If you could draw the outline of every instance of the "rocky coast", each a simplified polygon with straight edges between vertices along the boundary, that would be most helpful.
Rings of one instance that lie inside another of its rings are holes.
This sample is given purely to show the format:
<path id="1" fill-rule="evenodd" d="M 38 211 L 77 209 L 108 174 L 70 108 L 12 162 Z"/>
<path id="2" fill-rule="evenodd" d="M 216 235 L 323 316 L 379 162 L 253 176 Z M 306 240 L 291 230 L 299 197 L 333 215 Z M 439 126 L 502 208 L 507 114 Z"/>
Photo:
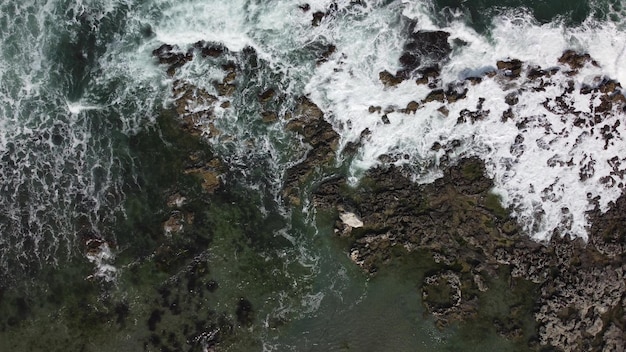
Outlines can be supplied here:
<path id="1" fill-rule="evenodd" d="M 624 263 L 626 196 L 622 195 L 605 213 L 597 207 L 589 213 L 589 240 L 571 239 L 566 230 L 555 232 L 549 241 L 537 242 L 524 230 L 492 191 L 493 182 L 486 174 L 484 162 L 473 156 L 455 160 L 446 157 L 461 145 L 459 141 L 431 147 L 444 155 L 439 159 L 444 175 L 429 185 L 412 182 L 410 167 L 393 165 L 403 156 L 383 155 L 380 167 L 368 170 L 356 186 L 350 185 L 333 163 L 337 156 L 339 136 L 324 117 L 324 113 L 308 97 L 299 97 L 292 111 L 281 116 L 265 113 L 262 118 L 269 123 L 279 120 L 287 131 L 295 132 L 309 148 L 302 160 L 286 171 L 281 195 L 287 205 L 300 208 L 306 199 L 319 212 L 330 212 L 336 216 L 335 235 L 350 242 L 348 257 L 370 275 L 397 258 L 417 251 L 432 257 L 432 266 L 418 284 L 423 304 L 442 327 L 483 317 L 491 304 L 488 298 L 491 287 L 503 282 L 514 295 L 532 297 L 531 301 L 516 298 L 505 304 L 507 314 L 492 321 L 501 335 L 509 339 L 525 341 L 529 349 L 623 351 L 626 321 L 626 267 Z M 522 131 L 530 117 L 516 116 L 511 108 L 494 117 L 479 104 L 474 111 L 463 110 L 459 116 L 448 116 L 448 105 L 465 98 L 469 89 L 485 80 L 495 80 L 505 85 L 515 81 L 519 88 L 507 95 L 505 103 L 511 107 L 518 103 L 518 95 L 526 91 L 544 90 L 546 86 L 561 85 L 562 93 L 542 105 L 548 112 L 575 115 L 574 125 L 596 131 L 609 145 L 621 120 L 612 125 L 603 124 L 604 118 L 623 113 L 626 101 L 619 82 L 599 76 L 593 86 L 584 86 L 576 93 L 593 95 L 599 105 L 591 107 L 592 114 L 575 111 L 573 82 L 558 83 L 551 78 L 560 71 L 573 78 L 584 65 L 598 65 L 588 54 L 567 51 L 549 68 L 528 65 L 517 59 L 498 60 L 494 69 L 458 82 L 441 83 L 439 62 L 445 61 L 451 50 L 446 32 L 416 31 L 405 45 L 398 73 L 380 72 L 381 83 L 391 88 L 403 81 L 413 79 L 417 85 L 427 85 L 432 91 L 423 100 L 410 102 L 400 113 L 417 114 L 424 104 L 441 104 L 439 110 L 444 118 L 456 118 L 459 125 L 490 118 L 513 120 Z M 211 105 L 229 106 L 226 98 L 235 91 L 236 65 L 230 64 L 223 82 L 215 82 L 220 98 L 181 82 L 175 81 L 176 109 L 184 129 L 193 134 L 213 136 L 218 133 L 211 121 Z M 154 52 L 160 63 L 169 65 L 167 71 L 171 76 L 194 55 L 218 57 L 225 49 L 212 49 L 211 44 L 199 43 L 185 53 L 165 45 Z M 205 191 L 217 187 L 217 179 L 204 164 L 186 171 L 201 176 Z M 604 178 L 607 185 L 623 188 L 623 176 L 616 156 L 616 172 Z M 341 152 L 348 158 L 358 151 L 359 145 L 367 142 L 369 132 L 364 130 L 360 142 L 347 145 Z M 175 214 L 165 223 L 170 232 L 182 229 L 185 216 Z M 370 106 L 369 113 L 380 115 L 384 124 L 393 107 Z M 260 93 L 259 100 L 266 104 L 277 93 L 272 89 Z M 583 164 L 580 169 L 581 180 L 590 177 L 594 168 Z M 190 107 L 194 104 L 204 107 L 201 111 Z"/>

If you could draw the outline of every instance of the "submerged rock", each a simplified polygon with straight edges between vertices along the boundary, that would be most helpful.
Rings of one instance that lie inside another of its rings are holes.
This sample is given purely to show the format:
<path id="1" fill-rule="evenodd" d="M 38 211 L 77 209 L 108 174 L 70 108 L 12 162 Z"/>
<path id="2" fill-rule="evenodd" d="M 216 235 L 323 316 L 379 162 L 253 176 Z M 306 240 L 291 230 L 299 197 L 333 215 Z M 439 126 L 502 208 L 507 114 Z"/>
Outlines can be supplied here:
<path id="1" fill-rule="evenodd" d="M 452 50 L 448 40 L 450 33 L 443 31 L 432 31 L 420 30 L 410 34 L 409 38 L 403 47 L 404 51 L 399 60 L 402 68 L 398 75 L 404 78 L 409 78 L 415 69 L 419 68 L 421 64 L 431 65 L 433 64 L 438 65 L 438 63 L 447 59 Z M 438 70 L 437 65 L 435 69 L 429 72 L 433 73 Z M 411 31 L 414 29 L 414 25 L 410 26 Z"/>
<path id="2" fill-rule="evenodd" d="M 442 178 L 429 185 L 413 184 L 398 167 L 371 169 L 357 188 L 349 192 L 345 179 L 335 178 L 322 183 L 314 192 L 314 204 L 321 209 L 337 209 L 344 224 L 345 208 L 361 214 L 363 226 L 347 232 L 338 226 L 337 232 L 350 237 L 352 242 L 348 257 L 367 272 L 375 273 L 378 268 L 402 253 L 425 250 L 432 254 L 434 261 L 443 266 L 441 270 L 426 276 L 421 284 L 424 304 L 442 325 L 479 316 L 485 307 L 480 305 L 480 297 L 491 293 L 485 279 L 494 277 L 506 267 L 510 280 L 522 280 L 538 288 L 535 306 L 511 317 L 502 329 L 503 336 L 519 339 L 524 333 L 519 327 L 524 325 L 514 316 L 533 315 L 538 327 L 539 344 L 564 351 L 577 350 L 609 350 L 610 346 L 623 346 L 626 321 L 626 265 L 623 260 L 626 248 L 626 234 L 622 227 L 626 220 L 626 196 L 622 195 L 607 213 L 595 211 L 589 215 L 592 225 L 588 243 L 555 235 L 549 243 L 537 243 L 524 234 L 499 204 L 497 197 L 489 192 L 494 183 L 484 176 L 484 166 L 479 159 L 463 159 L 458 164 L 447 168 Z"/>
<path id="3" fill-rule="evenodd" d="M 417 73 L 419 77 L 416 81 L 417 84 L 427 84 L 432 85 L 434 89 L 440 72 L 440 64 L 448 59 L 452 49 L 448 41 L 450 33 L 443 31 L 433 31 L 419 30 L 414 32 L 415 26 L 414 23 L 409 26 L 410 33 L 408 39 L 403 48 L 403 52 L 399 58 L 399 62 L 401 69 L 395 74 L 385 71 L 379 72 L 379 79 L 386 87 L 393 87 Z"/>

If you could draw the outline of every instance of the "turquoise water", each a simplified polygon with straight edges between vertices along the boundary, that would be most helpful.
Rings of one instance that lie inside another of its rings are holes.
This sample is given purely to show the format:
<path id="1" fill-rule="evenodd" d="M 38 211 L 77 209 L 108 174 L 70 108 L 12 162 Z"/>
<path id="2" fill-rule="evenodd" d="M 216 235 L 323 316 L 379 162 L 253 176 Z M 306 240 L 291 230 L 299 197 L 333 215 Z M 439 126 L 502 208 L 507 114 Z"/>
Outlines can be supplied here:
<path id="1" fill-rule="evenodd" d="M 318 214 L 305 200 L 303 207 L 287 207 L 280 196 L 285 170 L 302 159 L 308 149 L 295 134 L 285 131 L 284 123 L 263 123 L 259 111 L 274 111 L 281 119 L 295 107 L 298 97 L 307 94 L 321 107 L 346 144 L 352 131 L 342 119 L 351 113 L 349 108 L 397 98 L 402 101 L 408 93 L 377 89 L 364 96 L 359 90 L 383 69 L 396 67 L 410 23 L 459 31 L 496 51 L 505 49 L 495 44 L 497 36 L 517 31 L 501 25 L 511 18 L 531 23 L 524 29 L 549 32 L 560 23 L 580 37 L 566 40 L 584 48 L 588 35 L 622 28 L 623 3 L 616 1 L 579 2 L 553 1 L 412 1 L 337 1 L 335 14 L 330 1 L 311 1 L 308 13 L 300 9 L 301 2 L 261 1 L 88 1 L 36 0 L 22 3 L 0 0 L 0 229 L 0 350 L 15 351 L 206 351 L 215 346 L 221 351 L 438 351 L 527 350 L 527 341 L 508 342 L 494 330 L 490 321 L 506 315 L 510 304 L 520 304 L 497 279 L 491 296 L 484 297 L 488 310 L 475 322 L 439 329 L 422 304 L 419 284 L 425 273 L 438 268 L 427 252 L 397 259 L 371 278 L 347 258 L 349 243 L 332 235 L 333 216 Z M 219 42 L 229 49 L 220 58 L 195 58 L 175 76 L 217 95 L 214 83 L 225 78 L 223 66 L 233 61 L 239 68 L 234 96 L 218 97 L 231 108 L 213 107 L 213 123 L 220 134 L 212 135 L 205 124 L 201 138 L 182 131 L 172 106 L 174 81 L 150 54 L 163 43 L 175 44 L 186 50 L 199 40 Z M 197 164 L 206 167 L 217 157 L 220 165 L 212 167 L 224 176 L 214 194 L 202 189 L 202 180 L 185 170 Z M 354 165 L 372 165 L 367 149 L 353 161 L 338 158 L 330 172 L 354 176 Z M 603 66 L 609 75 L 621 75 L 620 37 L 616 37 Z M 172 216 L 185 223 L 183 232 L 170 234 L 162 227 Z M 477 69 L 460 54 L 452 57 L 450 66 Z M 315 63 L 331 43 L 338 48 L 326 64 Z M 317 28 L 311 26 L 312 12 L 330 11 Z M 259 101 L 258 95 L 270 88 L 278 92 L 268 104 Z M 540 58 L 551 54 L 511 48 L 518 54 Z M 186 199 L 180 206 L 167 205 L 176 194 Z"/>

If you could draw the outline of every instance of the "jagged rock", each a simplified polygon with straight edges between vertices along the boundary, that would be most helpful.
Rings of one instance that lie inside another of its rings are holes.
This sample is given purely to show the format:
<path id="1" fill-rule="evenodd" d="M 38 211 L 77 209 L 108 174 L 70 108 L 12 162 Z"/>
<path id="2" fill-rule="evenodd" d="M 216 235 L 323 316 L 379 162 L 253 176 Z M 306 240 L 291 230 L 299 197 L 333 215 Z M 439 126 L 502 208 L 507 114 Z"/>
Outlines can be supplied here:
<path id="1" fill-rule="evenodd" d="M 406 108 L 401 110 L 401 112 L 408 114 L 415 114 L 416 112 L 420 107 L 419 103 L 414 101 L 412 101 L 408 103 Z"/>
<path id="2" fill-rule="evenodd" d="M 325 16 L 326 15 L 324 12 L 318 11 L 314 13 L 313 12 L 312 26 L 319 26 L 320 23 Z"/>
<path id="3" fill-rule="evenodd" d="M 510 60 L 505 60 L 497 61 L 496 65 L 499 70 L 503 71 L 505 76 L 511 78 L 517 78 L 520 76 L 522 68 L 522 61 L 515 59 Z"/>
<path id="4" fill-rule="evenodd" d="M 461 280 L 458 274 L 452 271 L 446 271 L 441 273 L 435 274 L 424 278 L 422 286 L 422 300 L 429 311 L 442 322 L 447 322 L 448 319 L 453 320 L 464 320 L 474 315 L 476 311 L 475 302 L 464 302 L 462 297 Z"/>
<path id="5" fill-rule="evenodd" d="M 577 72 L 580 68 L 584 67 L 588 63 L 594 66 L 599 67 L 598 63 L 593 59 L 592 59 L 590 55 L 586 53 L 582 54 L 577 52 L 573 50 L 566 50 L 558 60 L 559 63 L 563 64 L 567 64 L 571 68 L 573 72 Z"/>
<path id="6" fill-rule="evenodd" d="M 193 168 L 185 170 L 185 174 L 190 174 L 198 176 L 202 181 L 201 185 L 204 190 L 208 193 L 212 193 L 219 187 L 221 183 L 219 177 L 219 173 L 215 171 L 203 168 Z"/>
<path id="7" fill-rule="evenodd" d="M 190 134 L 198 136 L 203 134 L 208 125 L 212 123 L 214 105 L 219 99 L 205 90 L 194 86 L 185 82 L 178 80 L 174 82 L 172 90 L 175 98 L 174 103 L 176 112 L 180 118 L 182 128 Z"/>
<path id="8" fill-rule="evenodd" d="M 206 58 L 207 57 L 218 57 L 228 52 L 228 48 L 226 48 L 223 44 L 219 43 L 207 42 L 203 41 L 199 41 L 194 44 L 194 48 L 200 51 L 202 57 Z"/>
<path id="9" fill-rule="evenodd" d="M 380 106 L 370 106 L 368 109 L 369 113 L 376 113 L 374 112 L 380 113 L 382 109 Z"/>
<path id="10" fill-rule="evenodd" d="M 259 95 L 259 100 L 261 103 L 265 103 L 269 102 L 273 98 L 275 94 L 275 90 L 271 88 L 264 91 L 260 94 Z"/>
<path id="11" fill-rule="evenodd" d="M 185 53 L 181 52 L 179 48 L 175 45 L 163 44 L 152 52 L 153 56 L 155 56 L 160 64 L 165 64 L 169 65 L 167 69 L 167 73 L 169 76 L 173 76 L 178 68 L 181 67 L 193 59 L 193 54 L 190 52 Z"/>
<path id="12" fill-rule="evenodd" d="M 547 70 L 542 69 L 540 66 L 529 66 L 527 69 L 527 78 L 531 80 L 535 80 L 543 77 L 548 78 L 549 78 L 556 73 L 560 69 L 556 68 L 551 68 Z"/>
<path id="13" fill-rule="evenodd" d="M 519 102 L 519 98 L 517 93 L 515 92 L 514 92 L 507 94 L 507 96 L 505 98 L 505 103 L 511 106 L 515 105 Z"/>
<path id="14" fill-rule="evenodd" d="M 185 221 L 183 214 L 177 211 L 172 213 L 170 217 L 163 224 L 163 229 L 166 235 L 176 234 L 182 231 L 184 227 Z"/>
<path id="15" fill-rule="evenodd" d="M 430 92 L 422 101 L 422 103 L 426 103 L 436 101 L 440 102 L 444 102 L 445 96 L 443 89 L 438 89 Z"/>
<path id="16" fill-rule="evenodd" d="M 298 133 L 303 137 L 303 141 L 311 145 L 313 148 L 307 155 L 304 161 L 292 167 L 286 171 L 282 194 L 284 199 L 289 203 L 293 205 L 300 205 L 300 191 L 299 187 L 303 184 L 305 180 L 311 176 L 316 168 L 323 166 L 335 157 L 335 153 L 339 140 L 339 136 L 328 122 L 324 120 L 324 115 L 317 105 L 305 97 L 301 97 L 294 111 L 294 117 L 286 124 L 286 129 Z"/>
<path id="17" fill-rule="evenodd" d="M 476 85 L 482 82 L 482 77 L 468 77 L 467 76 L 466 81 L 469 81 L 472 85 Z"/>
<path id="18" fill-rule="evenodd" d="M 236 89 L 236 85 L 232 84 L 224 83 L 217 83 L 214 85 L 217 91 L 219 96 L 231 96 L 235 93 Z"/>
<path id="19" fill-rule="evenodd" d="M 188 199 L 179 193 L 175 193 L 168 197 L 167 202 L 167 206 L 171 208 L 179 208 L 183 205 L 184 205 L 187 200 Z"/>
<path id="20" fill-rule="evenodd" d="M 387 71 L 383 71 L 379 73 L 379 79 L 385 86 L 389 87 L 393 87 L 399 84 L 403 81 L 403 79 L 398 77 L 399 76 L 394 75 Z"/>
<path id="21" fill-rule="evenodd" d="M 447 89 L 445 92 L 445 96 L 448 103 L 453 103 L 457 101 L 465 98 L 468 91 L 468 90 L 464 85 L 463 83 L 455 83 L 457 84 L 450 83 L 452 84 L 448 84 Z"/>
<path id="22" fill-rule="evenodd" d="M 431 64 L 443 61 L 447 59 L 452 50 L 448 40 L 450 33 L 443 31 L 429 31 L 421 30 L 414 32 L 415 23 L 410 27 L 411 33 L 407 42 L 404 46 L 404 51 L 400 58 L 400 62 L 402 69 L 397 75 L 404 78 L 410 77 L 411 73 L 423 63 Z"/>
<path id="23" fill-rule="evenodd" d="M 336 46 L 332 44 L 329 44 L 326 48 L 320 55 L 316 62 L 318 65 L 328 61 L 329 57 L 336 52 Z"/>
<path id="24" fill-rule="evenodd" d="M 419 69 L 417 71 L 418 75 L 419 75 L 415 83 L 419 85 L 424 84 L 431 84 L 435 82 L 439 76 L 440 74 L 440 69 L 438 65 L 434 65 L 425 68 Z"/>
<path id="25" fill-rule="evenodd" d="M 474 297 L 482 292 L 489 292 L 489 288 L 481 278 L 494 276 L 499 267 L 509 267 L 512 280 L 524 280 L 538 286 L 538 294 L 534 316 L 538 326 L 539 345 L 563 351 L 578 350 L 613 350 L 623 345 L 626 322 L 626 265 L 623 260 L 626 248 L 626 232 L 623 225 L 626 221 L 626 196 L 622 195 L 605 214 L 596 209 L 589 215 L 591 226 L 588 243 L 555 235 L 549 243 L 537 243 L 525 235 L 489 191 L 493 184 L 484 174 L 482 162 L 476 159 L 464 159 L 458 164 L 447 168 L 442 178 L 429 185 L 414 185 L 398 167 L 379 168 L 368 171 L 361 186 L 349 193 L 342 178 L 331 179 L 321 184 L 314 192 L 314 203 L 317 208 L 348 209 L 361 215 L 363 227 L 348 234 L 353 241 L 349 254 L 352 260 L 370 274 L 403 251 L 429 250 L 435 262 L 445 266 L 443 270 L 426 276 L 422 285 L 423 302 L 441 324 L 471 318 L 481 309 Z M 512 321 L 497 323 L 502 335 L 508 338 L 518 338 L 522 332 L 512 315 Z M 445 147 L 436 142 L 432 149 L 439 150 Z"/>

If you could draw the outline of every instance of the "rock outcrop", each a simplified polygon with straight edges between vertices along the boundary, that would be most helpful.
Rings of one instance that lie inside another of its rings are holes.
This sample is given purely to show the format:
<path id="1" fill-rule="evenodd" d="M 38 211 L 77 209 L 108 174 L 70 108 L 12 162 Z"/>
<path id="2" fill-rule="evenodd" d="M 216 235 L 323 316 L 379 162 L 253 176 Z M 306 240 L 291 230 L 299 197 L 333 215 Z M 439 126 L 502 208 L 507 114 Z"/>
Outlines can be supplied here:
<path id="1" fill-rule="evenodd" d="M 556 236 L 548 243 L 538 243 L 530 239 L 500 205 L 497 196 L 490 193 L 492 182 L 484 176 L 483 163 L 477 159 L 463 159 L 457 165 L 447 168 L 443 177 L 428 185 L 413 184 L 398 167 L 380 168 L 369 171 L 356 189 L 350 190 L 342 178 L 332 179 L 321 184 L 314 193 L 314 205 L 320 209 L 335 209 L 356 214 L 363 223 L 362 227 L 354 229 L 348 234 L 352 240 L 349 256 L 357 265 L 374 274 L 379 267 L 402 253 L 425 250 L 432 254 L 434 261 L 441 265 L 441 269 L 425 277 L 421 285 L 425 307 L 443 324 L 474 317 L 481 308 L 476 297 L 490 289 L 486 283 L 503 267 L 509 269 L 511 280 L 523 280 L 538 286 L 538 294 L 534 316 L 539 327 L 539 346 L 551 346 L 559 350 L 591 350 L 614 351 L 613 346 L 623 346 L 626 317 L 623 313 L 626 306 L 626 266 L 624 262 L 626 207 L 626 197 L 622 195 L 606 214 L 595 210 L 591 215 L 592 225 L 589 243 Z M 500 331 L 505 336 L 510 337 L 520 333 L 514 331 L 519 324 L 511 323 L 511 329 Z M 345 229 L 338 225 L 336 232 L 346 235 Z"/>
<path id="2" fill-rule="evenodd" d="M 307 154 L 304 160 L 286 171 L 283 188 L 282 195 L 286 202 L 296 206 L 301 204 L 301 187 L 307 179 L 309 179 L 315 170 L 325 165 L 335 157 L 339 136 L 328 122 L 324 119 L 324 115 L 317 105 L 305 97 L 301 97 L 298 102 L 293 114 L 292 119 L 287 123 L 286 128 L 291 131 L 295 132 L 302 136 L 303 141 L 312 147 Z"/>

